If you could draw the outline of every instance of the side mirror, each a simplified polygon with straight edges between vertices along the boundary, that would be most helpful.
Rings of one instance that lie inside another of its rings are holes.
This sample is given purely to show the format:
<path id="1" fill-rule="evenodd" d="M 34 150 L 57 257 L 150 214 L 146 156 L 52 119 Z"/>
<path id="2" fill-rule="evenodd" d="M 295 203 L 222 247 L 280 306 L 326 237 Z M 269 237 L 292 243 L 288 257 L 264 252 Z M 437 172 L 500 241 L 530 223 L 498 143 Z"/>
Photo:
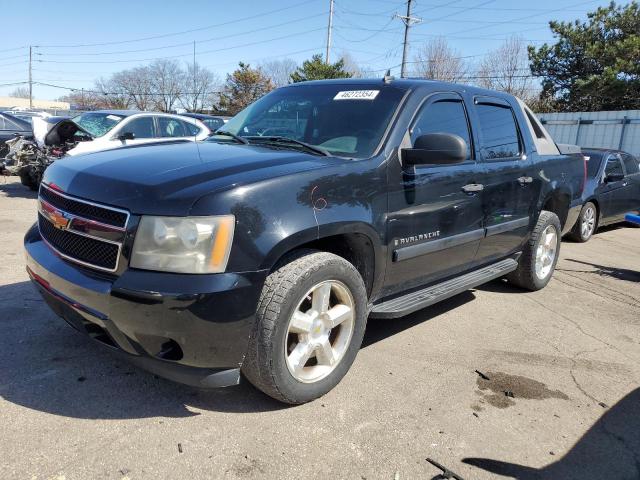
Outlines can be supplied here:
<path id="1" fill-rule="evenodd" d="M 135 136 L 132 132 L 124 132 L 119 135 L 118 135 L 117 139 L 123 142 L 127 141 L 128 140 L 134 140 Z"/>
<path id="2" fill-rule="evenodd" d="M 403 162 L 409 165 L 432 164 L 453 164 L 463 162 L 467 157 L 467 144 L 462 138 L 454 134 L 442 133 L 431 133 L 420 136 L 415 140 L 413 148 L 406 149 L 402 149 L 402 154 Z"/>
<path id="3" fill-rule="evenodd" d="M 605 179 L 604 178 L 605 183 L 610 183 L 614 182 L 621 181 L 624 179 L 624 174 L 620 173 L 611 173 L 607 175 L 606 174 Z"/>

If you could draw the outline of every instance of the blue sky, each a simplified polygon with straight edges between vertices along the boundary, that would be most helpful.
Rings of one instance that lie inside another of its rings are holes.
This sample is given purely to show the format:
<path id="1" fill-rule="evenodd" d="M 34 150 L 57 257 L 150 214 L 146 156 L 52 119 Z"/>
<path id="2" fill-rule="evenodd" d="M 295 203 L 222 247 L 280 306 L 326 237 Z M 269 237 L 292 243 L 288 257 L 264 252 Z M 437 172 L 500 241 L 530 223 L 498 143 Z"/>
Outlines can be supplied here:
<path id="1" fill-rule="evenodd" d="M 33 66 L 33 81 L 75 88 L 91 88 L 96 78 L 124 69 L 147 63 L 158 57 L 170 57 L 182 62 L 191 62 L 194 40 L 198 62 L 216 72 L 222 80 L 240 61 L 256 64 L 265 59 L 290 58 L 301 61 L 325 50 L 329 0 L 192 1 L 178 2 L 119 0 L 80 3 L 68 0 L 3 0 L 3 41 L 0 45 L 0 84 L 27 80 L 27 45 L 36 45 Z M 548 27 L 548 20 L 584 19 L 587 12 L 608 4 L 608 0 L 583 1 L 567 0 L 510 1 L 504 0 L 414 0 L 413 12 L 424 21 L 412 28 L 410 38 L 413 52 L 434 36 L 444 36 L 459 53 L 473 61 L 500 44 L 508 35 L 519 34 L 530 43 L 538 44 L 552 40 Z M 403 24 L 393 13 L 405 14 L 405 0 L 335 0 L 335 9 L 332 56 L 336 58 L 346 51 L 359 63 L 382 74 L 385 68 L 394 67 L 393 73 L 398 74 L 402 50 Z M 36 98 L 53 99 L 65 94 L 65 90 L 37 85 L 34 89 Z M 15 86 L 0 86 L 0 95 L 7 95 Z"/>

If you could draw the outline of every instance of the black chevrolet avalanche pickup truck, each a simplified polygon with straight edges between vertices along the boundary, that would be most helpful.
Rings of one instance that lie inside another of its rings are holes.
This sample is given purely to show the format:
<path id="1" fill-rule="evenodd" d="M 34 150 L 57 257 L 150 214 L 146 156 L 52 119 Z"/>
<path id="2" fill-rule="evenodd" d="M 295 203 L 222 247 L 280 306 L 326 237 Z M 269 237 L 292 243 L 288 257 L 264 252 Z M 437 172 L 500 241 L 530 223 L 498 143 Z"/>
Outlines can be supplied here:
<path id="1" fill-rule="evenodd" d="M 395 319 L 490 280 L 502 277 L 523 288 L 537 290 L 548 284 L 558 258 L 561 235 L 572 228 L 578 215 L 585 176 L 584 157 L 569 146 L 557 146 L 528 108 L 514 96 L 455 84 L 387 77 L 383 80 L 341 80 L 300 83 L 275 90 L 243 110 L 206 141 L 123 148 L 66 159 L 47 168 L 38 196 L 38 221 L 25 236 L 27 272 L 51 308 L 73 327 L 158 375 L 194 386 L 213 387 L 237 384 L 241 373 L 256 387 L 282 402 L 301 403 L 318 398 L 337 385 L 356 359 L 368 317 Z"/>

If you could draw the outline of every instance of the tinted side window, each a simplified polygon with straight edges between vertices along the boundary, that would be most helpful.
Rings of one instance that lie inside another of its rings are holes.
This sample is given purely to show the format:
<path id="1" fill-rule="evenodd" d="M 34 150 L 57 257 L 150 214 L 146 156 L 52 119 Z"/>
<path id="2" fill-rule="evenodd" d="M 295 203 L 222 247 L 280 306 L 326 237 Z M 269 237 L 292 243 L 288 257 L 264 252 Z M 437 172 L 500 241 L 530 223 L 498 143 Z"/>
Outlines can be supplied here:
<path id="1" fill-rule="evenodd" d="M 623 154 L 622 156 L 626 170 L 627 175 L 638 173 L 640 172 L 640 167 L 638 159 L 628 154 Z"/>
<path id="2" fill-rule="evenodd" d="M 3 116 L 0 116 L 0 130 L 16 130 L 18 131 L 23 130 L 21 127 Z"/>
<path id="3" fill-rule="evenodd" d="M 185 132 L 184 123 L 176 119 L 163 117 L 158 117 L 159 135 L 161 137 L 184 137 L 188 134 Z"/>
<path id="4" fill-rule="evenodd" d="M 154 134 L 153 133 L 153 117 L 141 117 L 133 120 L 125 126 L 123 127 L 122 132 L 130 132 L 134 134 L 135 139 L 149 138 L 153 138 Z"/>
<path id="5" fill-rule="evenodd" d="M 410 133 L 412 145 L 419 136 L 431 133 L 448 133 L 458 135 L 466 142 L 467 148 L 467 159 L 471 158 L 470 151 L 470 136 L 467 119 L 463 103 L 461 101 L 447 100 L 435 102 L 426 106 L 419 114 L 417 119 Z"/>
<path id="6" fill-rule="evenodd" d="M 617 155 L 615 156 L 611 155 L 608 159 L 605 169 L 605 175 L 616 174 L 623 174 L 624 172 L 622 167 L 622 163 Z"/>
<path id="7" fill-rule="evenodd" d="M 501 106 L 485 104 L 480 104 L 475 107 L 478 113 L 480 130 L 482 134 L 482 155 L 484 159 L 496 159 L 514 157 L 519 156 L 521 151 L 518 132 L 514 116 L 511 108 Z"/>
<path id="8" fill-rule="evenodd" d="M 186 133 L 189 136 L 195 136 L 199 134 L 200 133 L 200 129 L 197 125 L 190 123 L 186 122 L 182 122 Z"/>
<path id="9" fill-rule="evenodd" d="M 213 131 L 214 131 L 223 126 L 225 122 L 221 119 L 205 119 L 203 121 L 207 127 Z"/>

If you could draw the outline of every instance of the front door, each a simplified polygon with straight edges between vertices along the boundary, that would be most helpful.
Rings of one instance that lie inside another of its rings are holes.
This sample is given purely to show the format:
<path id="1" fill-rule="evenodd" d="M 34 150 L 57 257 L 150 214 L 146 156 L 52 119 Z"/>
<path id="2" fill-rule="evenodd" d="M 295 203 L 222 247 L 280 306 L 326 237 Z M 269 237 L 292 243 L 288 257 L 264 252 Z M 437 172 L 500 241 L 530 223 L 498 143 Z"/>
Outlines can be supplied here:
<path id="1" fill-rule="evenodd" d="M 117 148 L 123 146 L 140 145 L 157 141 L 155 130 L 154 116 L 146 115 L 144 116 L 137 116 L 129 120 L 125 120 L 112 135 L 110 143 L 112 148 Z M 126 133 L 132 133 L 134 137 L 132 140 L 121 140 L 117 138 L 120 135 Z"/>
<path id="2" fill-rule="evenodd" d="M 481 191 L 476 188 L 480 170 L 476 160 L 465 103 L 461 97 L 454 93 L 439 93 L 430 96 L 420 108 L 407 133 L 412 146 L 419 136 L 430 133 L 453 133 L 464 139 L 468 146 L 467 160 L 459 164 L 441 165 L 403 165 L 401 161 L 389 165 L 388 172 L 389 196 L 388 237 L 390 243 L 384 294 L 390 294 L 416 286 L 431 283 L 469 268 L 474 259 L 480 240 L 484 234 L 482 223 Z"/>
<path id="3" fill-rule="evenodd" d="M 483 195 L 483 208 L 485 216 L 486 237 L 482 240 L 476 260 L 483 263 L 503 257 L 520 249 L 530 230 L 530 225 L 534 219 L 535 204 L 534 199 L 538 186 L 534 181 L 532 157 L 534 151 L 527 155 L 514 111 L 510 104 L 502 99 L 481 96 L 474 99 L 474 111 L 479 128 L 481 164 L 485 170 L 481 182 L 484 186 Z"/>

